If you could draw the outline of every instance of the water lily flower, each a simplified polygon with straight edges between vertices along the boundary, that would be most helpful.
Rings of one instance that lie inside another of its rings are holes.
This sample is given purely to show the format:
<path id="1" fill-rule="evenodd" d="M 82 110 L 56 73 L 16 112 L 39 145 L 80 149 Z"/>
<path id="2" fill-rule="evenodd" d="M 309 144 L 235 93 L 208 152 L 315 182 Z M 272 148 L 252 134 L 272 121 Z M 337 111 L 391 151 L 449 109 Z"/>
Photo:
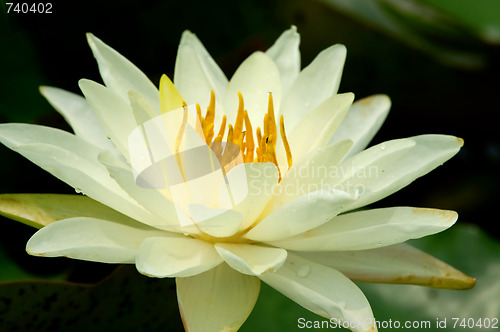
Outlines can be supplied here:
<path id="1" fill-rule="evenodd" d="M 475 280 L 403 242 L 443 231 L 457 220 L 456 212 L 412 207 L 397 207 L 357 210 L 401 189 L 455 155 L 463 144 L 462 139 L 444 135 L 427 135 L 398 139 L 366 148 L 388 114 L 390 99 L 383 94 L 355 101 L 352 93 L 337 93 L 347 50 L 342 44 L 326 48 L 306 67 L 300 70 L 299 35 L 294 27 L 284 32 L 267 51 L 250 54 L 229 81 L 196 36 L 188 30 L 181 35 L 173 81 L 163 75 L 158 89 L 136 66 L 90 33 L 87 40 L 97 61 L 104 85 L 83 78 L 79 83 L 84 97 L 53 87 L 41 87 L 41 93 L 70 124 L 75 134 L 57 129 L 29 124 L 0 124 L 0 141 L 85 195 L 1 195 L 0 210 L 6 215 L 40 228 L 27 243 L 27 252 L 39 256 L 60 256 L 105 263 L 135 264 L 139 273 L 157 278 L 175 277 L 180 311 L 186 331 L 237 331 L 253 309 L 259 293 L 261 280 L 312 312 L 349 323 L 353 331 L 377 330 L 369 303 L 353 281 L 413 284 L 452 289 L 471 288 Z"/>

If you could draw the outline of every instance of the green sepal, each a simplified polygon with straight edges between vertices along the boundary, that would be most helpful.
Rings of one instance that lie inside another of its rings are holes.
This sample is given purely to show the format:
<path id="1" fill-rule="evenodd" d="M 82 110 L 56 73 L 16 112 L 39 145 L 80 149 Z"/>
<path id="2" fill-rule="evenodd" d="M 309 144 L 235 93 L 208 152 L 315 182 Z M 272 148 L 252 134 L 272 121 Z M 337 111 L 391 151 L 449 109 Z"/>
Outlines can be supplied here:
<path id="1" fill-rule="evenodd" d="M 35 228 L 39 229 L 55 221 L 75 217 L 91 217 L 109 220 L 121 220 L 130 218 L 88 197 L 81 195 L 51 194 L 0 194 L 0 214 L 8 218 L 18 221 Z"/>

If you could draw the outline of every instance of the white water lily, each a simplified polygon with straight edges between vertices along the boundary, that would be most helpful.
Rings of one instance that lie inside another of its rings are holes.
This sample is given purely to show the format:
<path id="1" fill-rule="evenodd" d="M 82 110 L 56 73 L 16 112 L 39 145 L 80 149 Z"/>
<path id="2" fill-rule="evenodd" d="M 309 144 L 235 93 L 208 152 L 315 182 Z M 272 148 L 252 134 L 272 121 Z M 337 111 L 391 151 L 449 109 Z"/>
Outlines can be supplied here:
<path id="1" fill-rule="evenodd" d="M 56 88 L 42 87 L 41 92 L 72 126 L 75 134 L 47 127 L 24 124 L 0 124 L 0 141 L 85 195 L 59 196 L 4 195 L 0 200 L 1 213 L 43 227 L 28 241 L 27 250 L 32 256 L 61 256 L 97 262 L 135 264 L 140 273 L 153 277 L 175 277 L 180 311 L 187 331 L 235 331 L 243 324 L 255 305 L 262 280 L 302 306 L 321 316 L 351 322 L 353 331 L 372 331 L 376 328 L 368 301 L 352 280 L 391 283 L 409 283 L 443 288 L 460 289 L 473 287 L 474 280 L 442 262 L 402 242 L 446 230 L 457 220 L 456 212 L 410 207 L 396 207 L 350 212 L 390 195 L 443 163 L 457 153 L 463 143 L 461 139 L 443 135 L 426 135 L 389 141 L 364 150 L 383 122 L 390 107 L 388 96 L 378 95 L 354 102 L 352 93 L 337 94 L 346 54 L 345 46 L 335 45 L 324 50 L 304 69 L 300 70 L 299 36 L 294 26 L 283 33 L 268 51 L 254 53 L 243 62 L 229 81 L 194 34 L 186 30 L 180 42 L 173 83 L 164 75 L 158 90 L 139 69 L 90 33 L 88 40 L 98 64 L 105 86 L 87 79 L 79 82 L 85 98 Z M 203 169 L 206 158 L 193 167 L 187 151 L 204 146 L 215 175 L 204 181 L 186 175 Z M 159 178 L 169 180 L 165 187 L 152 185 L 147 171 L 155 161 L 161 164 L 160 172 L 174 165 L 183 179 L 175 189 L 170 173 Z M 174 146 L 170 164 L 152 138 L 162 136 L 161 144 Z M 222 142 L 238 146 L 237 157 L 227 158 Z M 264 118 L 262 130 L 256 128 Z M 154 120 L 163 125 L 154 127 Z"/>

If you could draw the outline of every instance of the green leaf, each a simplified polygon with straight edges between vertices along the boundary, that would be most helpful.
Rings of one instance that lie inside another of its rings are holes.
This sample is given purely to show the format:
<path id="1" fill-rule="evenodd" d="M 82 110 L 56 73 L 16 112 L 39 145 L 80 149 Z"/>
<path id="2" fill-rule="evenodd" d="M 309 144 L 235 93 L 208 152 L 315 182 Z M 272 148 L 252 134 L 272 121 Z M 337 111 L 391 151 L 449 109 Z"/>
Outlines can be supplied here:
<path id="1" fill-rule="evenodd" d="M 58 220 L 75 217 L 91 217 L 109 220 L 121 220 L 130 218 L 88 197 L 80 195 L 48 194 L 0 194 L 0 214 L 14 220 L 19 221 L 25 224 L 36 228 L 40 228 Z"/>
<path id="2" fill-rule="evenodd" d="M 443 8 L 433 7 L 442 0 L 432 1 L 432 5 L 423 0 L 412 0 L 404 1 L 392 0 L 376 1 L 354 0 L 321 0 L 336 10 L 354 18 L 364 24 L 375 28 L 423 52 L 428 53 L 446 64 L 476 69 L 484 66 L 484 56 L 476 46 L 467 46 L 469 43 L 476 45 L 475 40 L 488 39 L 476 34 L 466 21 Z M 491 24 L 487 30 L 489 34 L 489 41 L 495 40 L 498 32 Z M 486 2 L 478 0 L 479 5 L 483 7 L 481 13 L 489 10 Z M 462 0 L 463 8 L 476 6 L 476 1 L 472 6 L 468 0 Z M 447 1 L 449 7 L 454 6 L 455 0 Z"/>
<path id="3" fill-rule="evenodd" d="M 0 285 L 4 282 L 10 281 L 31 280 L 36 279 L 42 277 L 27 270 L 20 264 L 15 260 L 9 256 L 8 251 L 5 250 L 1 244 L 0 247 Z M 71 271 L 68 267 L 63 266 L 59 266 L 54 262 L 50 262 L 53 264 L 47 264 L 54 270 L 50 270 L 50 274 L 44 274 L 43 277 L 46 280 L 63 280 L 67 278 Z M 2 294 L 0 290 L 0 296 Z"/>
<path id="4" fill-rule="evenodd" d="M 99 330 L 120 331 L 183 331 L 182 325 L 177 307 L 177 302 L 175 292 L 175 281 L 171 279 L 154 279 L 140 275 L 133 266 L 124 266 L 117 269 L 112 276 L 94 285 L 70 283 L 66 282 L 34 281 L 0 283 L 0 331 L 90 331 Z"/>
<path id="5" fill-rule="evenodd" d="M 482 39 L 488 43 L 500 44 L 500 1 L 496 0 L 476 0 L 472 2 L 469 0 L 419 0 L 422 2 L 427 3 L 454 17 L 476 33 Z"/>

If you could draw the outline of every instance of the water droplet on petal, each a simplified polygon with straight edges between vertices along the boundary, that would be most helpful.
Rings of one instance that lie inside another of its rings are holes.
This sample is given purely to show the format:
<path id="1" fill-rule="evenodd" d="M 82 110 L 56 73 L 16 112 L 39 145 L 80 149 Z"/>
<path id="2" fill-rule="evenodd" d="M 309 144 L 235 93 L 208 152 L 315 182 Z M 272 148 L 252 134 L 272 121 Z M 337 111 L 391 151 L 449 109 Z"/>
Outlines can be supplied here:
<path id="1" fill-rule="evenodd" d="M 385 144 L 381 144 L 383 145 L 380 145 L 380 149 L 383 150 L 385 150 L 386 147 Z"/>
<path id="2" fill-rule="evenodd" d="M 83 193 L 81 192 L 83 191 L 79 188 L 74 188 L 76 193 L 79 194 Z"/>
<path id="3" fill-rule="evenodd" d="M 311 266 L 307 264 L 303 264 L 305 265 L 300 266 L 298 270 L 296 272 L 297 276 L 302 278 L 306 277 L 310 274 L 311 268 Z"/>

